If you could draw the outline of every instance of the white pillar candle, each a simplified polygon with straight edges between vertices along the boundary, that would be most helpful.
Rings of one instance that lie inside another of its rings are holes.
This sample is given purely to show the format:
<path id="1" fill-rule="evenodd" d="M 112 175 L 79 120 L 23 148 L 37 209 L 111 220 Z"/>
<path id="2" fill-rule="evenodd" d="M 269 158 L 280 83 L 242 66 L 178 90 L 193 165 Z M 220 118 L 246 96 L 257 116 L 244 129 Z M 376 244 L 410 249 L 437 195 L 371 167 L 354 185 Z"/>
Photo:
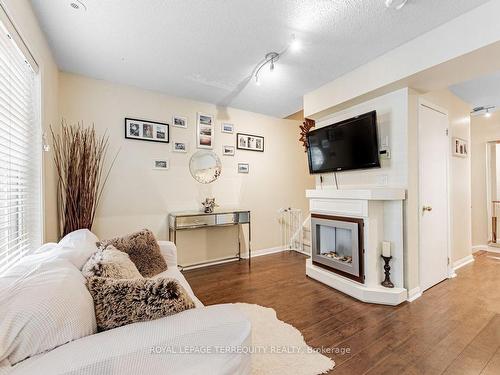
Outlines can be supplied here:
<path id="1" fill-rule="evenodd" d="M 382 255 L 385 257 L 390 257 L 391 255 L 391 243 L 388 241 L 383 241 L 382 246 Z"/>

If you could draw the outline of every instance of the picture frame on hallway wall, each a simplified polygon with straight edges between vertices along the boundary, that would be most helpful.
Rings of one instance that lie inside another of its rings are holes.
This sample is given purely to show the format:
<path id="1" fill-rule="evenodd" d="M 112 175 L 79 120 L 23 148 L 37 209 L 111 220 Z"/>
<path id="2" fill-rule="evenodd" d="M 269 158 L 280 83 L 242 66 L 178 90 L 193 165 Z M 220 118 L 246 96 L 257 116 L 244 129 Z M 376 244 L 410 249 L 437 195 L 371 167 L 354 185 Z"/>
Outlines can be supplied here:
<path id="1" fill-rule="evenodd" d="M 131 118 L 125 118 L 125 138 L 146 141 L 154 142 L 169 143 L 170 134 L 169 131 L 169 123 L 164 123 L 146 120 L 143 120 Z"/>
<path id="2" fill-rule="evenodd" d="M 237 137 L 236 142 L 237 149 L 244 150 L 253 151 L 264 152 L 264 137 L 262 136 L 253 135 L 241 133 L 237 133 Z"/>
<path id="3" fill-rule="evenodd" d="M 213 149 L 214 133 L 214 116 L 209 114 L 197 113 L 197 148 L 204 149 Z"/>
<path id="4" fill-rule="evenodd" d="M 458 157 L 466 158 L 468 156 L 469 148 L 468 141 L 464 139 L 456 137 L 452 137 L 452 152 L 453 156 Z"/>

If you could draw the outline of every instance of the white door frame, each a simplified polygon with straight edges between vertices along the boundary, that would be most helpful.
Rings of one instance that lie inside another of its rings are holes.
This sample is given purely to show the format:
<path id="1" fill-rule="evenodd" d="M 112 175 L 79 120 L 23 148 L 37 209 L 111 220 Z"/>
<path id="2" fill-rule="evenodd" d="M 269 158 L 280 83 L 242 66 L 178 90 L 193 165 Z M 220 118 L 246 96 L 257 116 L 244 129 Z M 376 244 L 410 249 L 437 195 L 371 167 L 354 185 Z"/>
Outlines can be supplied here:
<path id="1" fill-rule="evenodd" d="M 448 117 L 448 146 L 446 158 L 446 168 L 447 212 L 447 224 L 446 228 L 447 232 L 448 276 L 449 279 L 457 276 L 453 267 L 451 250 L 452 246 L 451 226 L 452 222 L 451 205 L 451 186 L 450 169 L 452 157 L 451 153 L 450 130 L 449 113 L 447 109 L 438 106 L 420 97 L 418 100 L 417 126 L 418 158 L 419 171 L 418 172 L 419 189 L 418 194 L 418 223 L 419 243 L 418 247 L 419 253 L 418 257 L 419 261 L 419 286 L 421 290 L 422 271 L 423 269 L 421 262 L 421 235 L 422 237 L 421 228 L 422 213 L 421 211 L 423 204 L 421 197 L 422 186 L 423 182 L 421 178 L 422 160 L 420 156 L 422 153 L 422 145 L 420 141 L 421 130 L 420 115 L 420 107 L 423 106 L 436 111 L 445 115 Z"/>

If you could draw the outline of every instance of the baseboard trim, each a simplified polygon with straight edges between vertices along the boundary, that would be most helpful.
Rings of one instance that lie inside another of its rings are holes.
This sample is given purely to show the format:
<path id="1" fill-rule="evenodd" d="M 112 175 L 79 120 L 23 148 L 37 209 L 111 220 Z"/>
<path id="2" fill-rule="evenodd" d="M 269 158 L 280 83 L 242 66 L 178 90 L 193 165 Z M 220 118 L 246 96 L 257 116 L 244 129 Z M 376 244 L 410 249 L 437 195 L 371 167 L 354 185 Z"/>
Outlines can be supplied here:
<path id="1" fill-rule="evenodd" d="M 286 249 L 280 246 L 277 247 L 267 248 L 256 250 L 252 250 L 251 255 L 252 258 L 281 252 L 282 252 L 288 249 Z M 242 253 L 241 256 L 243 258 L 248 259 L 248 252 L 244 253 Z"/>
<path id="2" fill-rule="evenodd" d="M 488 245 L 475 245 L 477 246 L 472 246 L 472 253 L 476 253 L 474 252 L 485 250 L 483 251 L 488 251 L 489 247 Z"/>
<path id="3" fill-rule="evenodd" d="M 407 301 L 409 302 L 413 302 L 414 301 L 422 296 L 422 293 L 420 287 L 416 287 L 408 291 L 408 297 Z"/>
<path id="4" fill-rule="evenodd" d="M 471 263 L 475 260 L 472 254 L 453 262 L 453 270 L 455 271 Z"/>
<path id="5" fill-rule="evenodd" d="M 308 252 L 299 250 L 293 249 L 292 250 L 299 253 L 310 257 L 312 255 Z"/>

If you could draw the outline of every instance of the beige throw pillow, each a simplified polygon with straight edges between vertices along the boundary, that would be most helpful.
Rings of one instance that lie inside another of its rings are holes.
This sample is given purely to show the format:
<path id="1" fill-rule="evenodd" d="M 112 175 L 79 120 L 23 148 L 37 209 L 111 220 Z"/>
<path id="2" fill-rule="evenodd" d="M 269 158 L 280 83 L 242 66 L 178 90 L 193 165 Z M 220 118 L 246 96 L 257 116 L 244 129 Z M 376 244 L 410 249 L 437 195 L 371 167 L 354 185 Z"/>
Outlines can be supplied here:
<path id="1" fill-rule="evenodd" d="M 109 240 L 103 242 L 103 244 L 111 244 L 119 250 L 127 253 L 132 261 L 136 266 L 143 277 L 152 277 L 166 270 L 167 270 L 167 265 L 161 253 L 160 248 L 156 239 L 151 231 L 145 229 L 124 237 L 119 237 Z"/>
<path id="2" fill-rule="evenodd" d="M 132 323 L 156 319 L 174 314 L 195 307 L 194 303 L 185 290 L 176 280 L 167 278 L 143 279 L 117 279 L 98 277 L 90 277 L 87 281 L 87 286 L 94 301 L 96 319 L 98 330 L 103 331 Z"/>
<path id="3" fill-rule="evenodd" d="M 118 250 L 113 245 L 102 245 L 104 246 L 99 246 L 98 251 L 94 253 L 83 267 L 82 270 L 82 274 L 86 277 L 95 276 L 122 279 L 142 278 L 142 276 L 133 262 L 129 258 L 128 254 Z"/>

